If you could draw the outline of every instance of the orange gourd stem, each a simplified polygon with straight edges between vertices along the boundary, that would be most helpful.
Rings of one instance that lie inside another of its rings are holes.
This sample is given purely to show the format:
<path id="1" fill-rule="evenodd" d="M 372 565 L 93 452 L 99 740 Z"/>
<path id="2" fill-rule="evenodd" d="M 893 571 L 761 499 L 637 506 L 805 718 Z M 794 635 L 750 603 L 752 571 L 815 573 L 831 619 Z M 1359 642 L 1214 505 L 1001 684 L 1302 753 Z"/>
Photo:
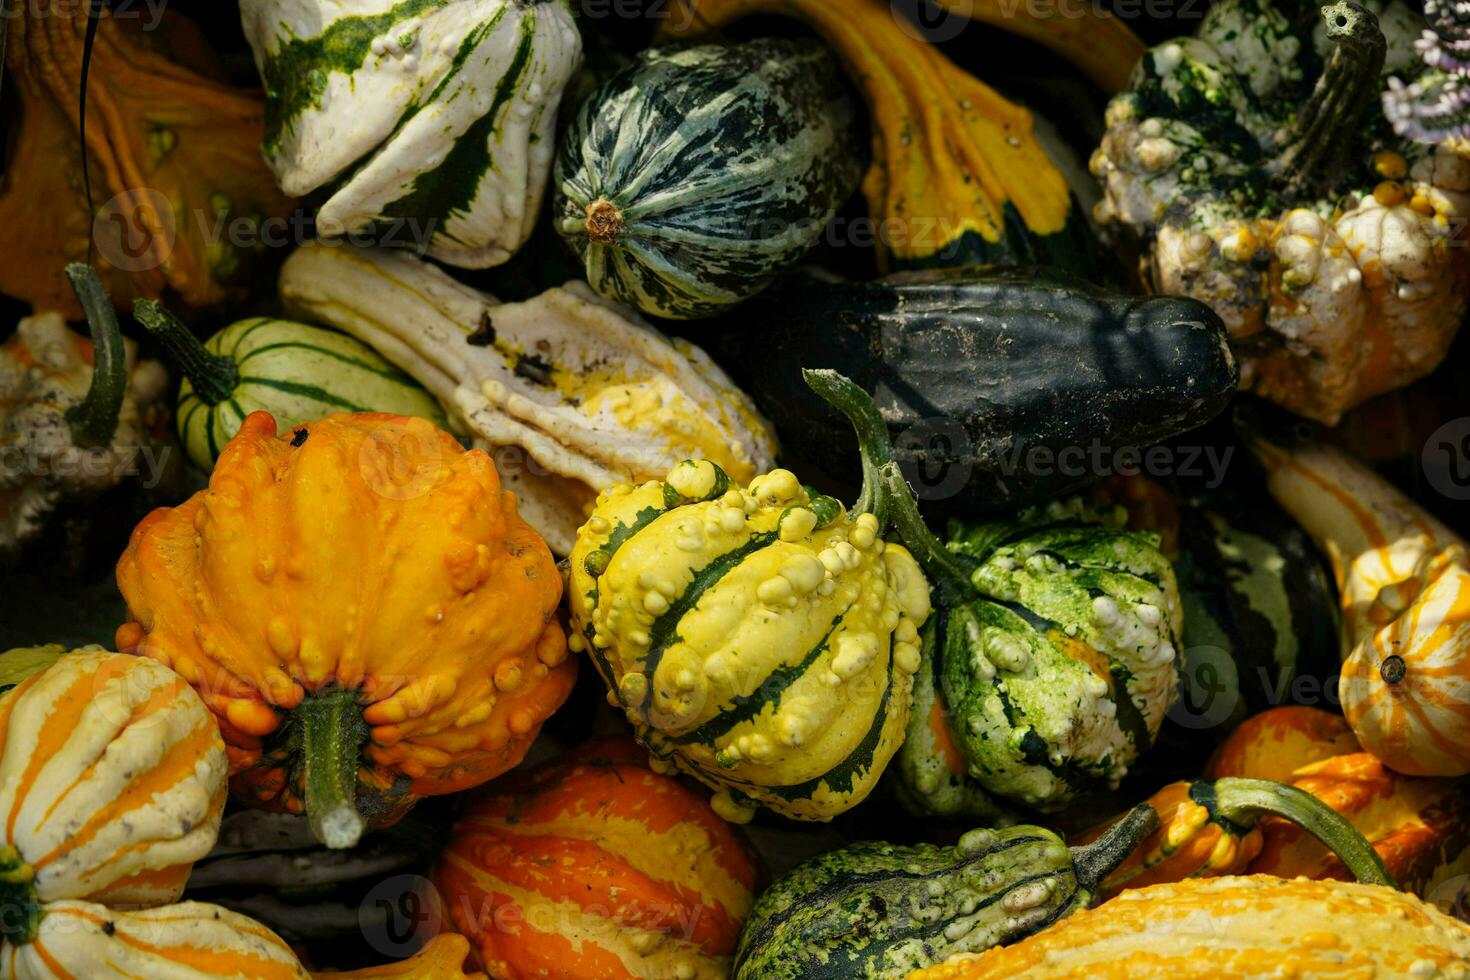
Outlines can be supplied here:
<path id="1" fill-rule="evenodd" d="M 0 849 L 0 910 L 5 911 L 0 917 L 0 936 L 7 945 L 20 946 L 33 940 L 39 928 L 41 909 L 34 885 L 35 871 L 21 856 L 14 846 L 7 845 Z"/>
<path id="2" fill-rule="evenodd" d="M 123 340 L 112 304 L 94 268 L 84 263 L 73 263 L 66 266 L 65 273 L 79 301 L 88 322 L 93 348 L 93 369 L 91 382 L 85 399 L 67 411 L 66 418 L 72 431 L 73 441 L 80 448 L 96 448 L 110 445 L 116 431 L 127 386 L 128 374 Z"/>
<path id="3" fill-rule="evenodd" d="M 1205 798 L 1199 801 L 1213 812 L 1238 825 L 1249 826 L 1261 815 L 1279 816 L 1295 823 L 1320 840 L 1335 852 L 1358 881 L 1398 888 L 1397 884 L 1379 855 L 1361 834 L 1339 814 L 1316 797 L 1298 788 L 1266 780 L 1226 777 L 1211 783 L 1203 781 L 1191 788 L 1191 796 L 1197 791 Z"/>

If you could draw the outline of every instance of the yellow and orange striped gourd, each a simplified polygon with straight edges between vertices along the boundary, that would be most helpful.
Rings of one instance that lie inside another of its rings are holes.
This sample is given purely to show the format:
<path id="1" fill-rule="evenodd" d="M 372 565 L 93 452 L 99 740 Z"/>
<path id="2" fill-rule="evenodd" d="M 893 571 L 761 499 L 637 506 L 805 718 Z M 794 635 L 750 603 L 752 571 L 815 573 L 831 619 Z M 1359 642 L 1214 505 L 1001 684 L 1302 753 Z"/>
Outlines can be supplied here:
<path id="1" fill-rule="evenodd" d="M 1387 887 L 1333 881 L 1285 880 L 1265 875 L 1188 880 L 1127 891 L 1091 910 L 1082 911 L 1018 943 L 911 973 L 907 980 L 1062 980 L 1265 980 L 1269 978 L 1424 978 L 1428 980 L 1465 980 L 1470 977 L 1470 927 L 1412 896 Z"/>
<path id="2" fill-rule="evenodd" d="M 626 737 L 596 740 L 563 757 L 512 778 L 472 806 L 455 827 L 453 838 L 432 878 L 453 929 L 469 937 L 481 964 L 495 978 L 680 978 L 710 980 L 727 976 L 740 929 L 750 910 L 758 876 L 757 865 L 736 830 L 715 814 L 705 795 L 648 768 L 647 753 Z"/>
<path id="3" fill-rule="evenodd" d="M 206 855 L 214 844 L 226 797 L 226 753 L 219 729 L 204 703 L 184 679 L 157 662 L 91 649 L 66 654 L 0 696 L 0 822 L 0 932 L 12 943 L 25 943 L 34 933 L 42 904 L 76 899 L 113 905 L 161 905 L 178 899 L 194 861 Z"/>
<path id="4" fill-rule="evenodd" d="M 119 911 L 89 902 L 63 901 L 44 906 L 34 941 L 18 946 L 7 943 L 0 951 L 0 980 L 138 980 L 142 978 L 174 980 L 309 980 L 309 976 L 285 941 L 256 921 L 213 904 L 187 902 L 139 911 Z"/>
<path id="5" fill-rule="evenodd" d="M 1205 764 L 1204 775 L 1212 779 L 1234 776 L 1288 782 L 1298 769 L 1326 759 L 1360 750 L 1360 746 L 1348 723 L 1342 716 L 1322 709 L 1301 705 L 1285 705 L 1254 714 L 1236 727 Z"/>
<path id="6" fill-rule="evenodd" d="M 424 419 L 372 414 L 332 415 L 278 436 L 270 415 L 250 415 L 218 459 L 208 487 L 178 507 L 156 511 L 138 525 L 116 569 L 132 620 L 117 631 L 119 648 L 169 664 L 197 687 L 217 716 L 229 749 L 235 794 L 251 805 L 306 813 L 320 839 L 331 847 L 350 847 L 367 826 L 393 822 L 419 796 L 455 792 L 481 784 L 518 764 L 547 716 L 566 699 L 577 671 L 556 616 L 563 584 L 547 545 L 521 518 L 485 452 L 464 450 L 454 438 Z"/>
<path id="7" fill-rule="evenodd" d="M 1342 602 L 1344 664 L 1339 689 L 1344 712 L 1363 747 L 1400 773 L 1422 776 L 1459 776 L 1470 773 L 1470 627 L 1470 554 L 1463 539 L 1360 461 L 1335 448 L 1310 441 L 1286 448 L 1258 438 L 1251 446 L 1267 470 L 1268 488 L 1280 504 L 1306 529 L 1332 564 Z"/>

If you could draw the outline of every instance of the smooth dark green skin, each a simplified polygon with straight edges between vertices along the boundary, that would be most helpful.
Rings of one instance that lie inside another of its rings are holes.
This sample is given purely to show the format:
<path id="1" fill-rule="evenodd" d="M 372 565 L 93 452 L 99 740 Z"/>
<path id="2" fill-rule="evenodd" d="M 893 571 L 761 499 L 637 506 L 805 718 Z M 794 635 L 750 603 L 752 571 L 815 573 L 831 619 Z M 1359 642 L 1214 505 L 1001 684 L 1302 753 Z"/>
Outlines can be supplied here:
<path id="1" fill-rule="evenodd" d="M 1223 739 L 1243 718 L 1282 704 L 1320 704 L 1323 692 L 1332 690 L 1339 667 L 1339 615 L 1335 587 L 1326 567 L 1307 534 L 1264 493 L 1223 490 L 1179 494 L 1180 554 L 1173 564 L 1188 611 L 1183 632 L 1182 701 L 1166 720 L 1159 739 L 1161 747 L 1179 750 L 1158 755 L 1178 758 L 1188 772 L 1197 771 L 1203 750 Z M 1282 566 L 1278 574 L 1258 574 L 1251 583 L 1257 594 L 1245 595 L 1229 572 L 1247 570 L 1243 560 L 1226 554 L 1231 533 L 1238 531 L 1271 542 Z M 1222 635 L 1228 640 L 1224 647 L 1237 672 L 1233 681 L 1213 670 L 1189 669 L 1189 651 L 1204 644 L 1217 645 Z M 1289 608 L 1289 618 L 1274 622 L 1261 608 L 1268 598 Z M 1290 659 L 1277 661 L 1277 637 L 1288 640 Z M 1274 596 L 1260 595 L 1262 578 L 1268 579 Z M 1222 534 L 1210 517 L 1226 525 Z M 1198 719 L 1217 719 L 1217 724 L 1201 724 Z M 1311 678 L 1300 685 L 1292 683 L 1298 678 Z"/>
<path id="2" fill-rule="evenodd" d="M 859 843 L 818 857 L 795 868 L 760 895 L 741 934 L 733 970 L 734 980 L 848 980 L 852 978 L 899 978 L 960 952 L 972 952 L 1021 939 L 1089 905 L 1098 883 L 1159 825 L 1156 813 L 1146 805 L 1132 811 L 1092 847 L 1069 850 L 1057 835 L 1041 827 L 1023 826 L 994 831 L 994 844 L 974 854 L 962 848 L 923 844 L 905 847 L 878 842 Z M 1013 914 L 1002 908 L 1003 899 L 1020 887 L 1050 878 L 1058 885 L 1043 902 Z M 965 914 L 960 907 L 970 901 L 994 929 L 982 943 L 974 932 L 947 940 L 944 930 Z"/>
<path id="3" fill-rule="evenodd" d="M 847 419 L 806 387 L 801 368 L 834 368 L 874 395 L 896 445 L 894 454 L 911 483 L 940 503 L 971 511 L 996 511 L 1060 496 L 1096 478 L 1084 454 L 1080 473 L 1057 465 L 1058 455 L 1066 447 L 1146 447 L 1204 424 L 1224 409 L 1238 386 L 1238 368 L 1227 353 L 1225 324 L 1206 305 L 1186 298 L 1112 295 L 1052 271 L 1016 268 L 903 274 L 864 284 L 798 275 L 712 324 L 720 332 L 711 345 L 768 417 L 777 420 L 785 456 L 840 482 L 856 476 L 857 446 Z M 1050 466 L 1027 465 L 1032 450 L 1049 453 Z"/>

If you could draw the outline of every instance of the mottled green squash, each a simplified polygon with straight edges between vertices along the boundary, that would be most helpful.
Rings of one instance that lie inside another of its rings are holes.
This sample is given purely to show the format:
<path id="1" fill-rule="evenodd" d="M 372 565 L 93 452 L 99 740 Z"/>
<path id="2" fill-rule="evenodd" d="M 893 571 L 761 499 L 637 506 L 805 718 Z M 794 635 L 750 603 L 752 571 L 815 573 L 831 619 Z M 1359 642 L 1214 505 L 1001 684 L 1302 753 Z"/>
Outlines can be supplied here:
<path id="1" fill-rule="evenodd" d="M 585 260 L 587 280 L 596 292 L 653 315 L 681 319 L 710 316 L 757 293 L 800 259 L 841 205 L 855 191 L 863 165 L 856 105 L 831 54 L 814 42 L 766 39 L 740 44 L 652 49 L 588 97 L 563 139 L 556 169 L 558 230 Z"/>

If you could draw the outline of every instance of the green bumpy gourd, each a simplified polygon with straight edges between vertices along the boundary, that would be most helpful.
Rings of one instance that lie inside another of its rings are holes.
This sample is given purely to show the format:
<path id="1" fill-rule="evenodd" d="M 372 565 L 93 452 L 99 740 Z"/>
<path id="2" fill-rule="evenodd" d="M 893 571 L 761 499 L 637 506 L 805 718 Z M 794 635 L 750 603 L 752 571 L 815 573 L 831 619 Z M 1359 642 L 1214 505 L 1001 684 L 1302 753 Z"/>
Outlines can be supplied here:
<path id="1" fill-rule="evenodd" d="M 879 503 L 867 495 L 853 511 L 801 485 L 790 471 L 776 469 L 739 488 L 710 460 L 681 462 L 663 481 L 616 486 L 602 493 L 569 558 L 568 593 L 573 622 L 572 650 L 587 650 L 611 690 L 608 701 L 623 710 L 653 757 L 694 776 L 717 791 L 713 805 L 728 820 L 743 821 L 761 805 L 795 819 L 826 821 L 867 796 L 898 747 L 908 721 L 911 677 L 919 665 L 918 632 L 930 610 L 928 582 L 905 548 L 883 541 Z"/>
<path id="2" fill-rule="evenodd" d="M 1057 834 L 1037 826 L 971 830 L 954 846 L 861 843 L 811 859 L 776 882 L 758 899 L 740 937 L 733 972 L 734 980 L 837 980 L 897 978 L 960 953 L 975 953 L 1028 936 L 1089 905 L 1101 881 L 1158 827 L 1158 816 L 1145 804 L 1130 812 L 1093 845 L 1070 850 Z"/>
<path id="3" fill-rule="evenodd" d="M 969 577 L 975 596 L 946 610 L 934 623 L 941 665 L 942 696 L 950 711 L 952 733 L 969 763 L 969 774 L 992 793 L 1044 810 L 1060 809 L 1080 791 L 1100 785 L 1116 787 L 1133 761 L 1153 744 L 1178 686 L 1177 650 L 1182 628 L 1182 605 L 1172 566 L 1160 552 L 1156 535 L 1096 524 L 1081 502 L 1069 501 L 1026 511 L 1010 522 L 952 522 L 948 549 L 974 565 Z"/>
<path id="4" fill-rule="evenodd" d="M 914 816 L 966 821 L 991 827 L 1006 826 L 1016 822 L 1016 817 L 970 775 L 967 762 L 950 732 L 948 711 L 940 697 L 939 661 L 935 649 L 935 631 L 927 624 L 921 632 L 921 666 L 914 676 L 911 713 L 907 733 L 887 777 L 891 791 L 899 803 Z"/>
<path id="5" fill-rule="evenodd" d="M 926 630 L 932 630 L 939 667 L 939 696 L 969 777 L 987 793 L 1044 811 L 1060 809 L 1084 789 L 1117 785 L 1133 761 L 1154 742 L 1178 686 L 1177 641 L 1182 629 L 1181 601 L 1173 570 L 1153 535 L 1122 529 L 1125 513 L 1118 507 L 1107 514 L 1113 525 L 1099 525 L 1098 509 L 1076 499 L 1024 510 L 1009 520 L 953 523 L 947 546 L 928 531 L 896 466 L 881 469 L 897 531 L 934 584 L 936 612 Z M 807 381 L 859 429 L 865 469 L 886 456 L 886 428 L 872 400 L 852 382 L 832 372 L 807 371 Z"/>

